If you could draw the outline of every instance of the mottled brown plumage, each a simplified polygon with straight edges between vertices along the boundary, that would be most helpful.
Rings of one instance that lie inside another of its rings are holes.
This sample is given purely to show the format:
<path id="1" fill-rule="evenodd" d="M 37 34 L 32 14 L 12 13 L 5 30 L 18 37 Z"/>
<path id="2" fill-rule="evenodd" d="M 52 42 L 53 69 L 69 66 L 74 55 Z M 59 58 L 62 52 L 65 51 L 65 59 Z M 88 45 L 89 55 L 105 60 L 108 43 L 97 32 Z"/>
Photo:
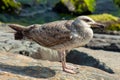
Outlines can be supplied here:
<path id="1" fill-rule="evenodd" d="M 101 25 L 97 23 L 93 20 L 90 18 L 86 16 L 81 16 L 79 17 L 78 17 L 74 20 L 69 20 L 57 21 L 48 23 L 41 25 L 32 25 L 28 27 L 25 27 L 27 28 L 14 24 L 10 24 L 9 26 L 15 30 L 17 31 L 15 36 L 16 36 L 17 39 L 18 38 L 25 38 L 25 37 L 29 39 L 31 39 L 41 45 L 45 47 L 47 47 L 58 51 L 61 55 L 60 58 L 61 56 L 62 66 L 64 71 L 72 73 L 76 73 L 75 72 L 68 68 L 65 63 L 66 59 L 65 61 L 65 51 L 77 47 L 87 44 L 92 38 L 93 36 L 93 32 L 91 28 L 90 29 L 91 25 L 94 26 L 101 26 Z M 21 36 L 22 37 L 18 37 L 17 36 Z"/>
<path id="2" fill-rule="evenodd" d="M 33 39 L 35 41 L 39 44 L 46 47 L 51 47 L 55 45 L 58 45 L 70 40 L 71 39 L 70 36 L 70 31 L 71 30 L 67 29 L 66 25 L 70 26 L 66 23 L 68 21 L 55 21 L 57 22 L 52 22 L 47 24 L 39 25 L 41 26 L 37 25 L 33 25 L 35 26 L 37 26 L 28 32 L 25 32 L 25 35 L 29 38 Z M 29 33 L 31 34 L 28 34 Z"/>

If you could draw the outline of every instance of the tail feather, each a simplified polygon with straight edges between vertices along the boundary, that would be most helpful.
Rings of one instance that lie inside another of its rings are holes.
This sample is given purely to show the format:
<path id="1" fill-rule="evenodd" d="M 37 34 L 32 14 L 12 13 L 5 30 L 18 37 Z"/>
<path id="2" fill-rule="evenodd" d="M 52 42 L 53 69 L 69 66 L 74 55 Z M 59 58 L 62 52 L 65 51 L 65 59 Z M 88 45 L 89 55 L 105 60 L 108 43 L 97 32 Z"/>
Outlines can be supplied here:
<path id="1" fill-rule="evenodd" d="M 16 31 L 24 31 L 28 29 L 29 28 L 24 27 L 24 26 L 16 24 L 9 24 L 7 25 Z"/>
<path id="2" fill-rule="evenodd" d="M 9 27 L 16 31 L 14 35 L 14 36 L 16 40 L 20 40 L 24 38 L 23 32 L 29 29 L 25 27 L 17 24 L 8 24 Z"/>
<path id="3" fill-rule="evenodd" d="M 18 40 L 20 40 L 24 38 L 25 36 L 26 38 L 29 33 L 29 31 L 30 31 L 35 28 L 37 27 L 34 25 L 30 25 L 29 27 L 25 27 L 21 25 L 15 24 L 9 24 L 7 25 L 16 31 L 15 35 L 15 39 Z"/>

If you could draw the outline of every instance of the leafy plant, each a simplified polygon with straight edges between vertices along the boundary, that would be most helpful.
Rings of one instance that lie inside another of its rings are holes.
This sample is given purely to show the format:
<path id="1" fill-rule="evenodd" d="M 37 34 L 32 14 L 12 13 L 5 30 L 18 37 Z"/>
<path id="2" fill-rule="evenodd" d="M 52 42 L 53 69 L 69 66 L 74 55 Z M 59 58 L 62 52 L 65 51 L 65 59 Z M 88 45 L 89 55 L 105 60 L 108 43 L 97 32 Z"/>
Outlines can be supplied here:
<path id="1" fill-rule="evenodd" d="M 19 12 L 21 5 L 20 3 L 15 1 L 16 0 L 0 0 L 0 11 L 2 12 L 13 13 L 17 13 L 18 10 Z"/>
<path id="2" fill-rule="evenodd" d="M 92 13 L 95 9 L 96 0 L 59 0 L 61 1 L 57 3 L 54 9 L 58 12 L 62 11 L 60 12 L 64 13 L 69 12 L 67 13 L 71 12 L 77 14 L 88 14 Z"/>
<path id="3" fill-rule="evenodd" d="M 72 2 L 76 9 L 76 13 L 77 12 L 81 13 L 85 11 L 85 12 L 88 11 L 93 12 L 95 8 L 95 0 L 69 0 Z"/>
<path id="4" fill-rule="evenodd" d="M 96 6 L 95 1 L 96 0 L 84 0 L 85 4 L 86 4 L 89 11 L 93 12 L 95 9 L 95 4 Z"/>

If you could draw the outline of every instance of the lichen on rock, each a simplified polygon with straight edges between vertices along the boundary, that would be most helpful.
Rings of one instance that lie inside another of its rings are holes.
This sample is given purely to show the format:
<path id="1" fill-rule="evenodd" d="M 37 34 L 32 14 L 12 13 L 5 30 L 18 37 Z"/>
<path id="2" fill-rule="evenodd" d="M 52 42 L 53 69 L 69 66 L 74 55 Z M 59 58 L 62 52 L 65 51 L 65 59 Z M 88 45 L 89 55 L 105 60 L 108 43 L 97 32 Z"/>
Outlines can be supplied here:
<path id="1" fill-rule="evenodd" d="M 95 0 L 61 0 L 55 5 L 56 6 L 52 9 L 58 12 L 65 13 L 69 13 L 70 12 L 76 14 L 81 14 L 85 13 L 83 14 L 88 14 L 92 13 L 95 9 Z"/>
<path id="2" fill-rule="evenodd" d="M 119 17 L 114 16 L 110 14 L 105 13 L 103 14 L 89 15 L 89 17 L 90 17 L 96 21 L 104 24 L 105 26 L 105 32 L 110 31 L 120 31 L 120 21 Z"/>
<path id="3" fill-rule="evenodd" d="M 22 5 L 18 2 L 14 0 L 0 0 L 0 10 L 1 12 L 14 13 L 19 13 L 21 6 Z"/>

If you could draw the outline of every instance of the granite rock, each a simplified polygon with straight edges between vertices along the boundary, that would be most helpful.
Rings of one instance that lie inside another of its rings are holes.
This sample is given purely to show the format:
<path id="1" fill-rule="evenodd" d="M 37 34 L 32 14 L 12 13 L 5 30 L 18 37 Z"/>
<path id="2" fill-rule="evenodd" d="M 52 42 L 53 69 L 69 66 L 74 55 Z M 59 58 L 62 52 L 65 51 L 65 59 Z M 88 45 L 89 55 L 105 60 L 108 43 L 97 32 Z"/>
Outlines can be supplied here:
<path id="1" fill-rule="evenodd" d="M 98 49 L 104 50 L 113 51 L 120 52 L 120 36 L 118 35 L 112 35 L 98 34 L 94 34 L 94 38 L 86 45 L 87 48 Z"/>
<path id="2" fill-rule="evenodd" d="M 70 64 L 79 68 L 76 70 L 79 72 L 76 74 L 70 74 L 62 71 L 61 64 L 58 62 L 54 62 L 43 60 L 38 60 L 32 59 L 32 58 L 17 54 L 10 53 L 0 52 L 0 79 L 3 80 L 118 80 L 117 76 L 115 75 L 109 74 L 105 72 L 98 69 L 86 66 L 81 66 L 73 64 Z"/>

